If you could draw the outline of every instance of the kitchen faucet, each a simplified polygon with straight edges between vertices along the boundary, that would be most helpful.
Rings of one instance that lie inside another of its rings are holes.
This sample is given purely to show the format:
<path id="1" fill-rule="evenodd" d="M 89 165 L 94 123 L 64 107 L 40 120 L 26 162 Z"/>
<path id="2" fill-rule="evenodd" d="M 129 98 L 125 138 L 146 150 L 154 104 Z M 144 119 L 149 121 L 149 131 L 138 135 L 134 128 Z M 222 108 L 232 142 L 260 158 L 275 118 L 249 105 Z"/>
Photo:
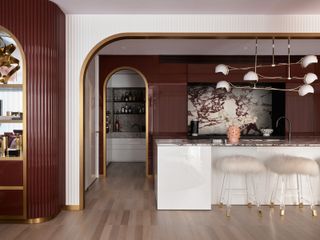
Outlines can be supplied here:
<path id="1" fill-rule="evenodd" d="M 292 126 L 291 122 L 287 117 L 283 116 L 282 116 L 278 118 L 276 122 L 276 128 L 278 127 L 279 123 L 279 122 L 281 119 L 285 119 L 289 124 L 289 128 L 288 137 L 289 143 L 291 140 L 291 135 L 292 137 L 291 131 L 292 133 Z"/>

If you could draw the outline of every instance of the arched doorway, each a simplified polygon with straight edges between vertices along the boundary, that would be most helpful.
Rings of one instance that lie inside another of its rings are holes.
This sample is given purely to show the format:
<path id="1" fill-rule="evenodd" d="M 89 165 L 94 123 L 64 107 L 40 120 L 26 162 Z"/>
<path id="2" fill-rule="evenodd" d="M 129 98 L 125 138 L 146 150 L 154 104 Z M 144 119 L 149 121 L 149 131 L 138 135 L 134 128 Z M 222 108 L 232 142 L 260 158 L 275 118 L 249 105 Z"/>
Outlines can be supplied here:
<path id="1" fill-rule="evenodd" d="M 80 77 L 80 209 L 83 209 L 84 205 L 83 182 L 83 172 L 84 168 L 83 153 L 83 85 L 85 73 L 87 69 L 88 64 L 98 51 L 104 47 L 116 41 L 126 39 L 200 39 L 246 39 L 265 38 L 269 39 L 273 37 L 285 39 L 289 37 L 298 39 L 302 38 L 319 38 L 318 34 L 287 33 L 257 33 L 251 32 L 253 33 L 127 33 L 117 34 L 109 37 L 101 41 L 90 51 L 85 60 L 82 66 Z"/>
<path id="2" fill-rule="evenodd" d="M 145 98 L 144 103 L 145 109 L 144 113 L 145 119 L 145 148 L 146 146 L 145 153 L 145 163 L 146 175 L 148 175 L 148 134 L 149 126 L 148 122 L 149 120 L 148 116 L 149 110 L 148 97 L 148 83 L 146 78 L 142 72 L 135 68 L 127 66 L 125 66 L 115 69 L 109 73 L 104 82 L 103 87 L 103 175 L 106 176 L 107 174 L 106 172 L 107 166 L 106 162 L 108 158 L 107 155 L 107 150 L 108 152 L 106 140 L 107 142 L 107 133 L 105 130 L 108 125 L 107 120 L 107 103 L 108 95 L 107 86 L 112 77 L 113 76 L 118 73 L 125 70 L 134 72 L 135 73 L 142 79 L 144 83 L 145 93 Z"/>

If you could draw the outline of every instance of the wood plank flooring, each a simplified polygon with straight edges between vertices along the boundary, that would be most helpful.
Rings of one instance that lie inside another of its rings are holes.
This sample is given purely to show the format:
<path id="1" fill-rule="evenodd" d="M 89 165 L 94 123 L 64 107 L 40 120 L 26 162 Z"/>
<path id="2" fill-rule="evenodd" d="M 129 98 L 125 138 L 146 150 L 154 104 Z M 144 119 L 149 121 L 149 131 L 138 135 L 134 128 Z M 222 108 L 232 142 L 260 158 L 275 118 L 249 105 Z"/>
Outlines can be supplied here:
<path id="1" fill-rule="evenodd" d="M 144 164 L 136 163 L 112 163 L 108 169 L 108 178 L 99 179 L 86 194 L 86 210 L 77 212 L 71 212 L 63 211 L 54 219 L 46 223 L 33 225 L 21 224 L 0 224 L 0 239 L 26 239 L 30 240 L 59 239 L 77 240 L 88 239 L 125 240 L 255 240 L 320 240 L 320 217 L 312 217 L 308 206 L 302 209 L 292 206 L 287 208 L 287 213 L 286 217 L 280 217 L 278 207 L 271 211 L 267 206 L 263 207 L 263 216 L 259 217 L 254 207 L 250 209 L 245 206 L 232 206 L 231 218 L 225 217 L 225 209 L 215 208 L 211 211 L 156 211 L 152 180 L 144 178 Z M 316 208 L 320 214 L 320 207 Z"/>

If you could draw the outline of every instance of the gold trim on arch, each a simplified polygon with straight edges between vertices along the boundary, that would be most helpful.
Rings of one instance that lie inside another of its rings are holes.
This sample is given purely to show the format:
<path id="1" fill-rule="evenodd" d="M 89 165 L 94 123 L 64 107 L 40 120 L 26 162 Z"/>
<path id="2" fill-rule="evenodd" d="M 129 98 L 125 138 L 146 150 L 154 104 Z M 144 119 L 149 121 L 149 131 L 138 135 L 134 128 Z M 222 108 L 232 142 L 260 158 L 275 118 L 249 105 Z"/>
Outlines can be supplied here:
<path id="1" fill-rule="evenodd" d="M 25 53 L 21 44 L 17 37 L 10 31 L 6 28 L 2 26 L 0 26 L 0 32 L 3 32 L 7 34 L 14 40 L 18 50 L 19 50 L 21 55 L 22 69 L 22 76 L 23 80 L 22 82 L 23 104 L 23 122 L 22 120 L 23 128 L 23 147 L 22 158 L 21 156 L 23 163 L 23 185 L 21 190 L 23 191 L 23 215 L 19 216 L 0 216 L 1 221 L 2 220 L 11 219 L 27 219 L 27 69 L 26 58 Z"/>
<path id="2" fill-rule="evenodd" d="M 319 39 L 320 37 L 320 33 L 273 33 L 271 32 L 267 33 L 257 32 L 235 33 L 226 32 L 212 33 L 192 33 L 194 32 L 186 33 L 173 33 L 161 32 L 157 33 L 143 32 L 139 33 L 129 32 L 124 32 L 126 33 L 121 33 L 110 36 L 102 40 L 94 46 L 86 56 L 81 68 L 80 77 L 80 88 L 79 86 L 80 94 L 80 109 L 79 113 L 80 121 L 80 141 L 79 145 L 80 149 L 80 170 L 80 182 L 79 186 L 80 190 L 80 209 L 84 209 L 85 200 L 84 199 L 84 151 L 83 147 L 84 133 L 84 123 L 83 119 L 84 115 L 84 92 L 83 94 L 85 74 L 88 68 L 90 62 L 99 50 L 111 43 L 117 41 L 125 39 L 254 39 L 257 37 L 262 39 L 264 38 L 268 39 L 269 38 L 275 37 L 279 39 L 286 39 L 289 37 L 292 39 L 310 39 L 308 38 Z"/>
<path id="3" fill-rule="evenodd" d="M 110 72 L 105 79 L 103 85 L 103 176 L 107 176 L 106 171 L 106 161 L 107 157 L 106 142 L 107 135 L 105 130 L 106 128 L 106 118 L 107 108 L 106 104 L 107 96 L 107 84 L 113 75 L 122 70 L 130 70 L 136 73 L 143 79 L 145 86 L 145 121 L 146 126 L 145 130 L 146 152 L 146 160 L 145 158 L 146 164 L 145 163 L 146 172 L 146 176 L 148 176 L 149 163 L 148 159 L 148 155 L 149 149 L 148 150 L 149 142 L 148 134 L 149 126 L 149 109 L 148 88 L 148 84 L 147 79 L 143 73 L 139 70 L 133 67 L 127 66 L 123 66 L 115 69 Z"/>

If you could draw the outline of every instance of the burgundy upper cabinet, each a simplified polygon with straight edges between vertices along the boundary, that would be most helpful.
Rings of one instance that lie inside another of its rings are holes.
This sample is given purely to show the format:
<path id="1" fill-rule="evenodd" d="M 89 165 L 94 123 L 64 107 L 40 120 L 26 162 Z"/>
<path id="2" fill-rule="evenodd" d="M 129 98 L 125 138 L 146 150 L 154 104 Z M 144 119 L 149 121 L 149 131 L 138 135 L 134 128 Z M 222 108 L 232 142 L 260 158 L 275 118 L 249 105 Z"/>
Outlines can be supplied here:
<path id="1" fill-rule="evenodd" d="M 312 84 L 315 90 L 315 94 L 309 94 L 305 96 L 300 96 L 295 92 L 286 92 L 286 115 L 292 123 L 292 131 L 293 135 L 317 135 L 320 131 L 319 122 L 320 118 L 319 114 L 320 100 L 320 84 Z M 286 86 L 288 88 L 293 88 L 301 85 L 297 83 L 287 83 Z"/>
<path id="2" fill-rule="evenodd" d="M 173 133 L 182 133 L 186 134 L 187 130 L 187 86 L 184 82 L 184 84 L 173 84 L 155 85 L 153 91 L 153 129 L 154 133 L 158 134 Z"/>

